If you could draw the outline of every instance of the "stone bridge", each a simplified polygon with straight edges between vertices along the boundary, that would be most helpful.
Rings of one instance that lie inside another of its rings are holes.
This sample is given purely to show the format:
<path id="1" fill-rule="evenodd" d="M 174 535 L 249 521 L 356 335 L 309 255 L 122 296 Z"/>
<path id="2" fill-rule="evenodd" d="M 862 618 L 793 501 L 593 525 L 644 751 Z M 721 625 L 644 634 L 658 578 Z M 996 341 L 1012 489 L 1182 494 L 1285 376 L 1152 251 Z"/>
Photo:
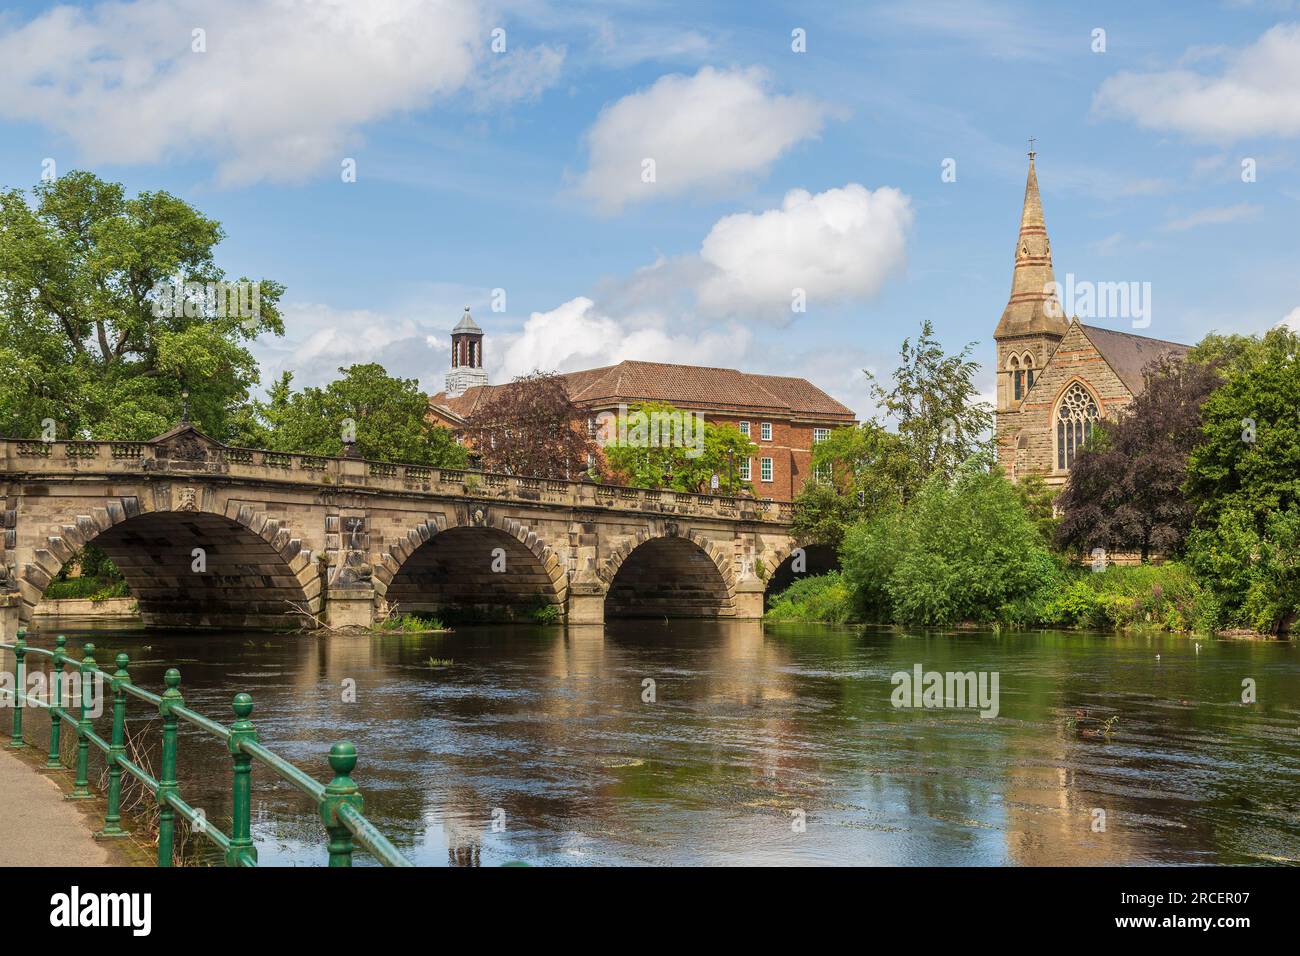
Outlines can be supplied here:
<path id="1" fill-rule="evenodd" d="M 540 608 L 571 623 L 596 624 L 615 617 L 708 617 L 751 619 L 761 616 L 766 585 L 793 551 L 790 504 L 691 494 L 227 447 L 184 425 L 148 442 L 0 441 L 0 615 L 6 636 L 31 618 L 52 578 L 87 543 L 94 542 L 122 570 L 147 625 L 192 627 L 368 626 L 384 614 L 448 608 L 528 619 Z"/>

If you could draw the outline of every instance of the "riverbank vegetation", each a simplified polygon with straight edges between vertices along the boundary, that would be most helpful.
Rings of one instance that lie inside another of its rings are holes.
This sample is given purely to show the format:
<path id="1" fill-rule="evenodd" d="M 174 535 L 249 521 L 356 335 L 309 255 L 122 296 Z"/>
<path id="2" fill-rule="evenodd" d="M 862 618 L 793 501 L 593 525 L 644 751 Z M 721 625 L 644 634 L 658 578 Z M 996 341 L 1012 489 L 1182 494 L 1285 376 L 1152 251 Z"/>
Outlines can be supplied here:
<path id="1" fill-rule="evenodd" d="M 1058 494 L 1032 476 L 1013 485 L 993 458 L 987 406 L 977 403 L 967 349 L 953 357 L 941 353 L 926 322 L 915 346 L 905 341 L 891 389 L 874 384 L 881 419 L 835 432 L 814 449 L 813 467 L 829 479 L 809 484 L 796 501 L 795 531 L 805 543 L 826 543 L 838 549 L 841 570 L 800 580 L 773 600 L 767 616 L 774 621 L 876 622 L 936 626 L 973 624 L 1030 627 L 1148 627 L 1174 631 L 1249 631 L 1269 635 L 1290 629 L 1300 603 L 1300 339 L 1284 327 L 1260 337 L 1210 335 L 1182 362 L 1158 361 L 1145 369 L 1146 390 L 1114 420 L 1101 420 Z"/>

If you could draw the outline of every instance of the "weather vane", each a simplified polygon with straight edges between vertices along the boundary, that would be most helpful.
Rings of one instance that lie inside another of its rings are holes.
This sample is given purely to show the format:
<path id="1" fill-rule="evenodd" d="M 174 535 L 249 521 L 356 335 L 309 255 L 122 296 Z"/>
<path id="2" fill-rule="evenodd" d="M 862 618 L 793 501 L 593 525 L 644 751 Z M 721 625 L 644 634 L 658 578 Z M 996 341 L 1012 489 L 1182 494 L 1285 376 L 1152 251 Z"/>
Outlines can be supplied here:
<path id="1" fill-rule="evenodd" d="M 1035 148 L 1036 138 L 1032 136 L 1029 139 L 1029 157 L 1032 158 L 1036 155 Z"/>

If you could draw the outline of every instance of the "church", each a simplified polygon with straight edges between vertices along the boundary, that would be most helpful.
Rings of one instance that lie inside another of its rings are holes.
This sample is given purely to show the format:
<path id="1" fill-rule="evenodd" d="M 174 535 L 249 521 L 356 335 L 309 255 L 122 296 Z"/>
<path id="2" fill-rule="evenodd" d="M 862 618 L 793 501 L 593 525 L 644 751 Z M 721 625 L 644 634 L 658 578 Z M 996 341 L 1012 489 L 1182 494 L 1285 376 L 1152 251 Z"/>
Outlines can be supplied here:
<path id="1" fill-rule="evenodd" d="M 1010 296 L 995 332 L 997 371 L 995 427 L 997 460 L 1012 481 L 1039 474 L 1050 487 L 1064 484 L 1077 454 L 1100 417 L 1112 417 L 1144 390 L 1143 368 L 1165 354 L 1180 359 L 1189 351 L 1189 346 L 1081 323 L 1077 317 L 1068 320 L 1057 296 L 1050 245 L 1031 151 Z"/>

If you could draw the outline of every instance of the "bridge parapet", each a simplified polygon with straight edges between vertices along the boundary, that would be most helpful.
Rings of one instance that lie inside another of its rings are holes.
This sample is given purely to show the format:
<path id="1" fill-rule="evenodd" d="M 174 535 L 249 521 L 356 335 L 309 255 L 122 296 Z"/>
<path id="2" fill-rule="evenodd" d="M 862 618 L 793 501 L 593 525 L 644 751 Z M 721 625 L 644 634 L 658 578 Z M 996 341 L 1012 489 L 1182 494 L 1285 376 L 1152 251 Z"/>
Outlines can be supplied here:
<path id="1" fill-rule="evenodd" d="M 423 494 L 525 503 L 786 524 L 793 518 L 793 505 L 784 502 L 598 484 L 592 482 L 535 478 L 478 471 L 232 447 L 219 444 L 191 428 L 147 442 L 103 441 L 52 441 L 0 439 L 0 477 L 20 477 L 27 480 L 78 476 L 153 475 L 179 477 L 219 476 L 243 481 L 315 486 L 323 490 L 364 490 L 393 494 Z"/>

